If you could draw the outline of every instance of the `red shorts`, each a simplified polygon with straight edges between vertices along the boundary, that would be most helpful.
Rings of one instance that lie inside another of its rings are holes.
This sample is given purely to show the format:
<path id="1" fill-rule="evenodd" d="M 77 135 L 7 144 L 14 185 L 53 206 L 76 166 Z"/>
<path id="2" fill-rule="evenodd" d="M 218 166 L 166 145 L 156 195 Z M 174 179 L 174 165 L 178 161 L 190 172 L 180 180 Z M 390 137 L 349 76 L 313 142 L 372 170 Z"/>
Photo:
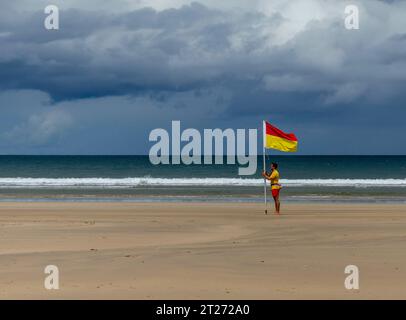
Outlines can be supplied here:
<path id="1" fill-rule="evenodd" d="M 272 196 L 275 197 L 279 196 L 280 190 L 281 189 L 272 189 Z"/>

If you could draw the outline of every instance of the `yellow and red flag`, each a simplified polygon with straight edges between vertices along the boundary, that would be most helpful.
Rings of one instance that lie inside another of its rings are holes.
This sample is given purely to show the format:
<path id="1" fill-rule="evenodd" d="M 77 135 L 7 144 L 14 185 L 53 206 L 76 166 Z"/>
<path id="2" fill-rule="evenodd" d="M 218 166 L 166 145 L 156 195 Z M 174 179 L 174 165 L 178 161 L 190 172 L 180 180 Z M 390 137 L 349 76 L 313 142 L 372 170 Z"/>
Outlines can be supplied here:
<path id="1" fill-rule="evenodd" d="M 263 128 L 264 148 L 269 149 L 274 149 L 285 152 L 296 152 L 298 145 L 298 141 L 296 137 L 293 133 L 286 133 L 275 127 L 266 121 L 263 121 Z"/>

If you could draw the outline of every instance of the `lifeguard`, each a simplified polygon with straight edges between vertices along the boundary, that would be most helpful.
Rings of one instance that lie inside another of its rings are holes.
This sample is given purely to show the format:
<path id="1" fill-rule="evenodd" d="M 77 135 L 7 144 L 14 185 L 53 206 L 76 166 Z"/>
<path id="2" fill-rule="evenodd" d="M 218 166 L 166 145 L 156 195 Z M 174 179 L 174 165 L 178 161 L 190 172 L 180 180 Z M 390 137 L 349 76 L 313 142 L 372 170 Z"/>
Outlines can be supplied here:
<path id="1" fill-rule="evenodd" d="M 270 181 L 271 185 L 272 196 L 274 200 L 275 204 L 275 213 L 279 215 L 280 213 L 280 205 L 279 194 L 282 187 L 280 183 L 279 182 L 279 173 L 277 169 L 278 168 L 278 164 L 276 163 L 272 163 L 271 166 L 271 172 L 269 175 L 267 172 L 263 172 L 262 174 L 264 178 Z"/>

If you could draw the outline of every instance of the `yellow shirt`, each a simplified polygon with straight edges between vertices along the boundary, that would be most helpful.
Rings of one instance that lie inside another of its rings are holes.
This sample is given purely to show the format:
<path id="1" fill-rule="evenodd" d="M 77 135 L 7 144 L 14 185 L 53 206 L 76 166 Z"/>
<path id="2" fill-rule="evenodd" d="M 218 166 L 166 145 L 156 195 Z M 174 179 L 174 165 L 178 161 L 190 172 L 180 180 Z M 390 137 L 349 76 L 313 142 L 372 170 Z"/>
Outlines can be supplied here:
<path id="1" fill-rule="evenodd" d="M 281 189 L 281 185 L 279 183 L 279 172 L 277 170 L 273 170 L 270 176 L 269 177 L 271 184 L 271 188 L 272 190 L 277 189 Z"/>

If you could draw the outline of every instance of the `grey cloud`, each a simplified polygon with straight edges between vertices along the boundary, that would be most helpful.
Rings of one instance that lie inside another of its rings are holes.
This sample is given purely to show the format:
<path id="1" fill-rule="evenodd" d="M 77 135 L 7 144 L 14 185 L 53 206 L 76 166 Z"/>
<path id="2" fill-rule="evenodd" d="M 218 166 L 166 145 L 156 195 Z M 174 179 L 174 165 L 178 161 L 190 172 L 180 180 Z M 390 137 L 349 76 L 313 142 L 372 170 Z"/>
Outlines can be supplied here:
<path id="1" fill-rule="evenodd" d="M 146 134 L 150 128 L 167 125 L 175 117 L 197 127 L 236 126 L 252 127 L 262 119 L 271 117 L 283 127 L 297 127 L 300 135 L 314 139 L 321 132 L 333 134 L 344 121 L 350 133 L 357 130 L 367 123 L 399 128 L 403 125 L 399 121 L 405 116 L 406 48 L 404 15 L 406 3 L 401 1 L 353 1 L 361 7 L 361 30 L 347 31 L 343 23 L 344 4 L 331 0 L 298 1 L 297 7 L 287 0 L 269 1 L 232 1 L 218 2 L 209 0 L 191 4 L 187 1 L 125 1 L 97 1 L 100 5 L 93 9 L 89 2 L 56 0 L 61 7 L 61 29 L 56 33 L 43 29 L 43 1 L 34 2 L 22 0 L 5 3 L 10 15 L 0 10 L 0 88 L 4 93 L 0 103 L 4 114 L 3 137 L 19 137 L 20 145 L 29 148 L 38 143 L 57 153 L 62 144 L 68 149 L 81 153 L 102 151 L 105 146 L 101 141 L 110 141 L 110 153 L 134 150 L 145 152 Z M 40 129 L 44 132 L 31 141 L 29 133 Z M 18 100 L 30 95 L 36 106 Z M 131 141 L 132 134 L 144 137 L 137 143 Z M 9 94 L 17 89 L 21 98 Z M 58 120 L 62 130 L 53 129 Z M 64 112 L 58 113 L 52 108 L 60 108 Z M 307 152 L 315 150 L 307 144 Z M 2 140 L 6 148 L 12 147 Z"/>
<path id="2" fill-rule="evenodd" d="M 20 24 L 2 25 L 2 33 L 7 35 L 0 38 L 0 43 L 3 49 L 0 55 L 0 86 L 4 89 L 36 89 L 48 92 L 56 100 L 128 94 L 138 94 L 144 91 L 179 91 L 212 86 L 220 83 L 251 79 L 259 81 L 266 77 L 283 82 L 289 77 L 305 79 L 316 78 L 312 91 L 325 95 L 326 84 L 332 95 L 343 95 L 343 87 L 347 81 L 366 83 L 366 90 L 374 91 L 381 81 L 397 82 L 406 80 L 405 72 L 399 72 L 399 65 L 403 69 L 406 62 L 402 54 L 405 44 L 393 30 L 383 27 L 382 34 L 377 34 L 378 41 L 369 42 L 369 32 L 376 29 L 376 21 L 365 22 L 363 28 L 353 34 L 343 28 L 340 13 L 337 6 L 337 16 L 319 21 L 310 21 L 306 27 L 287 42 L 280 44 L 278 38 L 288 22 L 282 12 L 269 16 L 257 11 L 224 11 L 209 8 L 199 3 L 194 3 L 179 8 L 160 11 L 148 8 L 110 15 L 102 11 L 82 11 L 78 9 L 70 9 L 61 12 L 61 31 L 50 32 L 43 29 L 43 12 L 36 11 L 29 15 L 16 15 L 21 19 Z M 390 7 L 378 8 L 372 5 L 366 9 L 364 20 L 368 21 L 371 14 L 380 14 L 378 10 L 386 10 L 382 16 L 406 6 L 396 3 Z"/>
<path id="3" fill-rule="evenodd" d="M 72 125 L 72 120 L 66 112 L 58 109 L 54 109 L 46 113 L 31 115 L 27 121 L 12 128 L 9 132 L 5 133 L 4 137 L 6 141 L 11 142 L 14 144 L 29 144 L 32 146 L 41 146 L 49 143 L 60 136 L 68 128 Z"/>
<path id="4" fill-rule="evenodd" d="M 228 104 L 230 98 L 226 91 L 219 88 L 215 89 L 175 93 L 171 92 L 135 97 L 131 96 L 119 96 L 79 99 L 52 103 L 49 95 L 43 92 L 28 90 L 16 90 L 0 93 L 0 106 L 2 106 L 2 117 L 0 117 L 0 153 L 37 154 L 99 154 L 144 154 L 148 152 L 148 136 L 150 131 L 158 127 L 170 128 L 172 118 L 183 121 L 183 126 L 201 128 L 218 121 Z"/>

